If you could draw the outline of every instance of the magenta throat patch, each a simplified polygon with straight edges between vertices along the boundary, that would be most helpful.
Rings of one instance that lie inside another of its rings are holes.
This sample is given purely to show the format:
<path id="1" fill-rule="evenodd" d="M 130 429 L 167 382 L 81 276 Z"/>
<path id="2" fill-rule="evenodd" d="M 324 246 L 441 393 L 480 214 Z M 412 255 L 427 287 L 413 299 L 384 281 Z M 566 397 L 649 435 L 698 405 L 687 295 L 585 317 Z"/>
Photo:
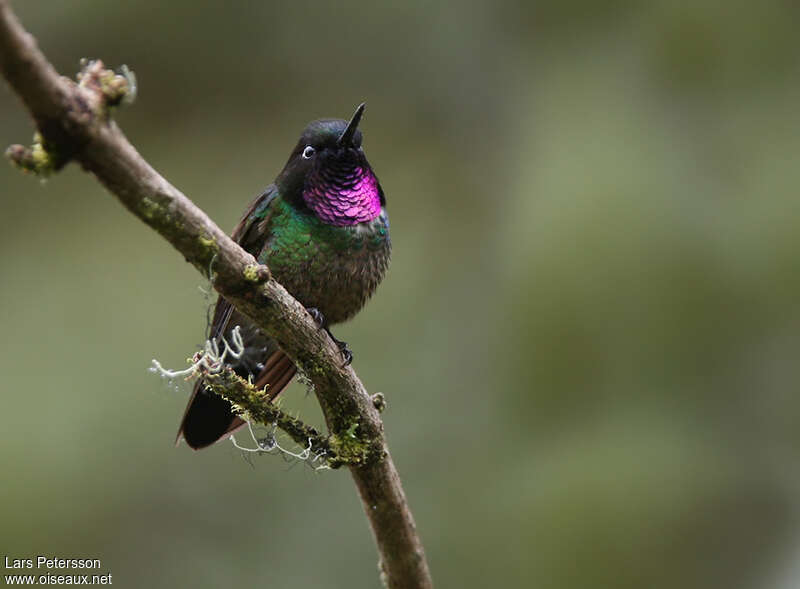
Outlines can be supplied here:
<path id="1" fill-rule="evenodd" d="M 313 172 L 308 179 L 303 195 L 306 205 L 326 224 L 337 226 L 348 226 L 370 221 L 378 217 L 381 210 L 380 193 L 377 179 L 370 169 L 358 166 L 343 174 L 340 169 L 324 169 Z"/>

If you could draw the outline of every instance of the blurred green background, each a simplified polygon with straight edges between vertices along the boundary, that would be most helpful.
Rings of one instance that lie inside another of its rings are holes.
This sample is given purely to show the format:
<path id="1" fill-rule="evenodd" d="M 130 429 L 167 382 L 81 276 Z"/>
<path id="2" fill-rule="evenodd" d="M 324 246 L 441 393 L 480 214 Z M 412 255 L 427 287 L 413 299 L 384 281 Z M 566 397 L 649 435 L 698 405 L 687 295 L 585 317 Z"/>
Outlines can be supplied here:
<path id="1" fill-rule="evenodd" d="M 73 74 L 83 56 L 131 66 L 139 78 L 139 99 L 116 118 L 143 155 L 224 228 L 231 229 L 251 197 L 273 180 L 307 120 L 346 115 L 366 99 L 365 147 L 388 195 L 394 250 L 392 268 L 373 301 L 352 323 L 335 330 L 355 351 L 355 367 L 369 389 L 387 394 L 386 429 L 439 587 L 800 588 L 800 395 L 800 199 L 800 48 L 796 31 L 800 8 L 794 2 L 546 2 L 380 3 L 145 1 L 124 3 L 16 1 L 16 11 L 62 74 Z M 377 587 L 377 554 L 348 472 L 317 472 L 270 455 L 248 461 L 227 442 L 198 454 L 172 444 L 189 386 L 176 390 L 147 371 L 151 357 L 178 369 L 204 339 L 207 283 L 164 242 L 73 165 L 43 184 L 4 165 L 0 167 L 0 473 L 0 553 L 19 558 L 43 554 L 100 558 L 119 587 Z M 28 142 L 32 126 L 14 95 L 0 84 L 0 143 Z M 312 398 L 295 384 L 284 402 L 312 422 L 320 420 Z"/>

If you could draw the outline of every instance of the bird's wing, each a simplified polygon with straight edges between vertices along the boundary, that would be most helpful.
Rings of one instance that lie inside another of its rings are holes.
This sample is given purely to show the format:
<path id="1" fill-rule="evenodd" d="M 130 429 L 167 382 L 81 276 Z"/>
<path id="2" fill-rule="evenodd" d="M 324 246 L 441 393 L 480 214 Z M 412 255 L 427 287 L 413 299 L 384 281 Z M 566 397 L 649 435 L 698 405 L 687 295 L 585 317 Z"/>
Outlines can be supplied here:
<path id="1" fill-rule="evenodd" d="M 277 190 L 274 184 L 268 187 L 264 192 L 252 201 L 231 234 L 231 238 L 250 254 L 258 256 L 264 244 L 265 232 L 259 229 L 268 219 L 272 204 L 277 196 Z M 219 337 L 225 330 L 229 321 L 233 307 L 224 297 L 219 297 L 215 307 L 213 318 L 209 327 L 209 339 Z"/>
<path id="2" fill-rule="evenodd" d="M 176 444 L 182 435 L 191 447 L 198 449 L 209 445 L 240 427 L 244 422 L 233 413 L 229 402 L 216 394 L 201 394 L 203 383 L 201 378 L 195 384 L 176 438 Z M 276 187 L 272 185 L 251 203 L 230 236 L 247 251 L 256 256 L 261 252 L 266 235 L 265 226 L 268 221 L 272 205 L 277 195 Z M 289 383 L 296 372 L 295 364 L 270 340 L 260 342 L 262 357 L 253 359 L 256 364 L 262 363 L 263 367 L 255 376 L 254 382 L 259 388 L 269 385 L 270 399 L 278 395 Z M 227 333 L 230 326 L 246 322 L 228 301 L 220 296 L 216 304 L 209 330 L 209 338 L 219 338 Z M 244 378 L 251 374 L 244 363 L 235 369 Z M 249 340 L 245 335 L 245 346 Z"/>

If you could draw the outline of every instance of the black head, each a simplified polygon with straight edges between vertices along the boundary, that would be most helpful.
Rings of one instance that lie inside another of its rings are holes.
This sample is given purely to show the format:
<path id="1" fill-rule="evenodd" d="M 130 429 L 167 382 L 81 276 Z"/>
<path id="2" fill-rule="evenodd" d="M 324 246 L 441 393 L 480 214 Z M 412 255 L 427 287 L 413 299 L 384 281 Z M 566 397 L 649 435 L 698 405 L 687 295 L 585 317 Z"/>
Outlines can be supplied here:
<path id="1" fill-rule="evenodd" d="M 312 176 L 317 177 L 322 170 L 324 177 L 348 174 L 348 170 L 358 167 L 370 169 L 368 162 L 362 148 L 362 132 L 357 128 L 366 106 L 363 102 L 356 110 L 351 120 L 335 119 L 324 119 L 313 121 L 306 126 L 284 168 L 276 180 L 280 193 L 288 200 L 300 208 L 306 208 L 303 195 L 307 180 Z M 381 205 L 385 201 L 381 192 Z"/>

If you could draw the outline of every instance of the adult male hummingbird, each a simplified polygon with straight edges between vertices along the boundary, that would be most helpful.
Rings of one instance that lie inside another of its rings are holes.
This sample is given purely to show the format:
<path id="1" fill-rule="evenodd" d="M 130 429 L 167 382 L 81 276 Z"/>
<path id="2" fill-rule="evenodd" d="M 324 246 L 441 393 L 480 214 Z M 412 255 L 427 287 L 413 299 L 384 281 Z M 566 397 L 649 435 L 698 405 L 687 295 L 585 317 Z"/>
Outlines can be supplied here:
<path id="1" fill-rule="evenodd" d="M 384 193 L 362 149 L 362 134 L 358 127 L 365 105 L 361 103 L 350 121 L 335 119 L 316 120 L 308 124 L 275 182 L 253 201 L 232 233 L 233 239 L 270 268 L 273 277 L 307 308 L 323 328 L 350 319 L 362 308 L 382 279 L 388 266 L 391 248 Z M 245 346 L 245 353 L 231 365 L 236 373 L 246 378 L 251 377 L 258 388 L 268 385 L 268 393 L 272 399 L 287 386 L 296 372 L 295 365 L 276 344 L 220 296 L 216 304 L 209 336 L 230 338 L 231 329 L 239 325 Z M 178 432 L 194 450 L 206 447 L 240 427 L 244 422 L 233 413 L 230 403 L 207 389 L 201 380 L 196 383 Z M 352 357 L 345 343 L 337 341 L 347 363 Z"/>

